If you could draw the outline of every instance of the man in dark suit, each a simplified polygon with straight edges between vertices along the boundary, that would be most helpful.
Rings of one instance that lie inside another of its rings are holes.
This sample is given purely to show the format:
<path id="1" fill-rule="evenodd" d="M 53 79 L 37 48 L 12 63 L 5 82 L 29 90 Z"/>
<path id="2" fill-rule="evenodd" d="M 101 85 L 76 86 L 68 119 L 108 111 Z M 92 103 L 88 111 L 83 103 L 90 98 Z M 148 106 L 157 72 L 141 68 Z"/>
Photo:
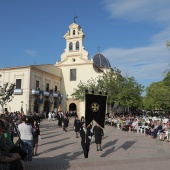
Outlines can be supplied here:
<path id="1" fill-rule="evenodd" d="M 89 128 L 86 128 L 85 122 L 83 123 L 82 124 L 82 129 L 80 130 L 81 144 L 84 154 L 84 157 L 87 158 L 88 158 L 88 154 L 90 149 L 90 144 L 91 140 L 92 136 L 91 138 L 91 133 Z"/>

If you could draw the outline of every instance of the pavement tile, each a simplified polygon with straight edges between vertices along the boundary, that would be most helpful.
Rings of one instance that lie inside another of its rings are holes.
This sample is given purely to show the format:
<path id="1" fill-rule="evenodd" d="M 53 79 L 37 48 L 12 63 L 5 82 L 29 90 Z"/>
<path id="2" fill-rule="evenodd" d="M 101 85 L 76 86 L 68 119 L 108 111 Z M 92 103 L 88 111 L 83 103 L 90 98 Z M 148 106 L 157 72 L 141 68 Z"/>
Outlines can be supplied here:
<path id="1" fill-rule="evenodd" d="M 51 169 L 60 170 L 96 170 L 104 170 L 124 170 L 122 169 L 130 170 L 134 169 L 139 170 L 155 170 L 162 169 L 160 170 L 168 169 L 170 165 L 170 143 L 165 141 L 160 141 L 157 139 L 155 140 L 142 134 L 139 134 L 135 132 L 125 132 L 107 125 L 105 127 L 105 134 L 102 143 L 103 147 L 103 151 L 97 152 L 96 150 L 96 146 L 93 139 L 90 147 L 89 158 L 87 159 L 84 158 L 83 153 L 81 146 L 80 139 L 75 137 L 75 133 L 73 129 L 73 123 L 74 119 L 70 117 L 68 132 L 63 132 L 62 128 L 57 128 L 57 121 L 47 121 L 47 119 L 42 120 L 40 128 L 42 141 L 39 141 L 39 146 L 38 150 L 39 156 L 34 157 L 32 162 L 25 162 L 26 170 L 53 170 Z"/>

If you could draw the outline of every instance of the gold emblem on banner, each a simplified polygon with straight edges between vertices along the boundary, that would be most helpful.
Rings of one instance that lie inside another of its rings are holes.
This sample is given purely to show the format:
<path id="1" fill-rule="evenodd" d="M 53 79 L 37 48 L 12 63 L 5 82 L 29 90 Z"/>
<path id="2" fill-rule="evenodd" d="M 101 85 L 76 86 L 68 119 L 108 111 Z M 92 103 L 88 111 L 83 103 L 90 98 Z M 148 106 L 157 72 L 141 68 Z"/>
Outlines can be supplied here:
<path id="1" fill-rule="evenodd" d="M 41 101 L 43 97 L 42 92 L 39 97 L 40 99 Z"/>
<path id="2" fill-rule="evenodd" d="M 99 110 L 100 106 L 98 103 L 95 102 L 91 104 L 91 109 L 93 112 L 97 112 Z"/>

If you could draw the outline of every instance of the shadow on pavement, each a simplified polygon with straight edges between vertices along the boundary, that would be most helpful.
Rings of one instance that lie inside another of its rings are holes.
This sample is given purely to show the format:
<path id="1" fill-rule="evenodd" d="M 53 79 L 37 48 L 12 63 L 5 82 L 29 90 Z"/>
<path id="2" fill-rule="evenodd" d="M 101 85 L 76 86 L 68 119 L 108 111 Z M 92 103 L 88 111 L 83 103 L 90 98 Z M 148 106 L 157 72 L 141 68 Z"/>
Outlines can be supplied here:
<path id="1" fill-rule="evenodd" d="M 64 148 L 65 147 L 76 143 L 77 142 L 74 142 L 66 144 L 60 146 L 54 147 L 39 153 L 39 155 L 50 152 L 55 150 Z"/>
<path id="2" fill-rule="evenodd" d="M 73 152 L 67 152 L 63 154 L 61 154 L 57 156 L 49 158 L 40 158 L 36 157 L 32 162 L 25 162 L 26 170 L 67 170 L 71 167 L 70 162 L 72 160 L 76 160 L 78 156 L 82 155 L 83 154 L 82 151 L 78 151 L 80 152 L 71 153 Z"/>

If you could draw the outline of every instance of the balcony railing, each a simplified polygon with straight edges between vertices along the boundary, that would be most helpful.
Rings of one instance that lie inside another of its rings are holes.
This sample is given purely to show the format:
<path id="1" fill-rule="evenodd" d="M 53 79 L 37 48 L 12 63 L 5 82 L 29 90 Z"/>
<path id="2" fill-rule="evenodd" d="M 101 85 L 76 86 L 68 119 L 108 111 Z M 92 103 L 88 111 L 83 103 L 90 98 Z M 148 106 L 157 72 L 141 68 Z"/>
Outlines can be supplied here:
<path id="1" fill-rule="evenodd" d="M 21 89 L 14 89 L 14 95 L 22 95 L 23 94 L 23 90 Z"/>
<path id="2" fill-rule="evenodd" d="M 33 95 L 39 95 L 39 90 L 33 89 L 31 91 L 32 96 Z"/>
<path id="3" fill-rule="evenodd" d="M 33 95 L 39 95 L 39 90 L 33 89 L 31 91 L 32 96 Z M 44 96 L 49 96 L 49 92 L 47 91 L 42 91 L 44 92 Z M 53 97 L 58 97 L 58 93 L 53 92 Z"/>

